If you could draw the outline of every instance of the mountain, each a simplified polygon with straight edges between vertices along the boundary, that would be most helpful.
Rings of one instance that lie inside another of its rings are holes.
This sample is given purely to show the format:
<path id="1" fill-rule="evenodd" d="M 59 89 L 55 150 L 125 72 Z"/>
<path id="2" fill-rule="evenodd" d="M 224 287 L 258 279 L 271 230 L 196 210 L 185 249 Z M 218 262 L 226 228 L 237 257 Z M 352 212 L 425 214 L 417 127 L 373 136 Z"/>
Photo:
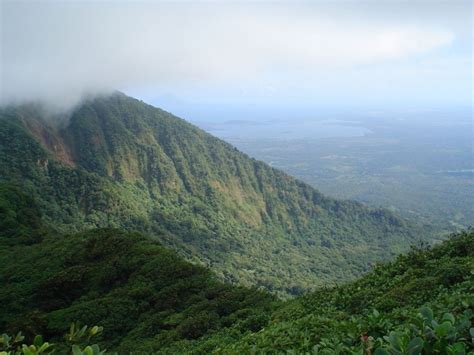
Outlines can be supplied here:
<path id="1" fill-rule="evenodd" d="M 106 227 L 142 232 L 153 236 L 165 246 L 173 249 L 190 261 L 212 267 L 220 279 L 241 285 L 263 287 L 281 296 L 298 294 L 321 285 L 340 283 L 358 276 L 377 261 L 395 256 L 424 235 L 420 228 L 383 209 L 372 209 L 356 202 L 337 200 L 325 196 L 309 186 L 240 152 L 225 142 L 166 112 L 120 93 L 87 99 L 67 115 L 52 114 L 39 104 L 5 107 L 0 112 L 0 181 L 12 183 L 36 200 L 42 212 L 42 220 L 59 235 Z"/>
<path id="2" fill-rule="evenodd" d="M 100 346 L 121 353 L 195 354 L 306 353 L 329 354 L 463 354 L 474 349 L 474 329 L 472 324 L 474 304 L 474 231 L 461 233 L 432 248 L 421 246 L 387 264 L 379 264 L 358 280 L 332 288 L 326 287 L 288 301 L 279 301 L 267 292 L 221 283 L 205 268 L 189 263 L 150 237 L 114 229 L 102 229 L 66 235 L 58 235 L 42 224 L 42 216 L 33 199 L 11 184 L 1 184 L 0 189 L 0 292 L 0 329 L 14 335 L 21 329 L 30 345 L 35 334 L 44 334 L 58 353 L 67 353 L 65 341 L 62 335 L 72 322 L 103 326 L 103 332 L 96 340 Z M 6 349 L 4 334 L 0 339 L 0 352 Z"/>

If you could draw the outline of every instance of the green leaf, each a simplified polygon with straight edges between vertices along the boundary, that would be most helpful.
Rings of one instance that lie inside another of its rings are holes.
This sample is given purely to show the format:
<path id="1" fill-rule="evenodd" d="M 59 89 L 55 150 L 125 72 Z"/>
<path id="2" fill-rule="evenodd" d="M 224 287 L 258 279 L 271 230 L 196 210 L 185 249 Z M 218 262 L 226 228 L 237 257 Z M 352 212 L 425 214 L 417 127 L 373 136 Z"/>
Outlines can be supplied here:
<path id="1" fill-rule="evenodd" d="M 443 323 L 436 326 L 434 330 L 436 335 L 440 338 L 447 336 L 452 328 L 452 324 L 448 321 L 443 322 Z"/>
<path id="2" fill-rule="evenodd" d="M 408 345 L 408 351 L 410 355 L 416 355 L 421 354 L 421 350 L 423 349 L 424 343 L 423 339 L 419 337 L 416 337 L 411 340 Z"/>
<path id="3" fill-rule="evenodd" d="M 432 321 L 434 316 L 433 315 L 433 311 L 428 307 L 423 307 L 420 309 L 420 313 L 424 318 L 426 322 L 426 323 L 431 324 Z"/>
<path id="4" fill-rule="evenodd" d="M 403 342 L 402 341 L 402 336 L 400 333 L 392 331 L 389 335 L 389 339 L 390 343 L 395 350 L 401 351 Z"/>
<path id="5" fill-rule="evenodd" d="M 45 343 L 41 345 L 38 349 L 38 353 L 44 352 L 47 349 L 51 347 L 51 346 L 52 345 L 47 342 L 45 342 Z"/>
<path id="6" fill-rule="evenodd" d="M 11 339 L 11 337 L 6 334 L 2 334 L 0 340 L 0 344 L 6 344 L 4 345 L 9 346 L 9 343 Z"/>
<path id="7" fill-rule="evenodd" d="M 385 349 L 381 348 L 377 348 L 374 353 L 374 355 L 390 355 L 390 353 Z"/>
<path id="8" fill-rule="evenodd" d="M 85 325 L 77 332 L 77 336 L 80 338 L 84 335 L 87 329 L 87 325 Z"/>
<path id="9" fill-rule="evenodd" d="M 35 335 L 35 339 L 34 337 L 33 343 L 37 348 L 41 347 L 43 343 L 43 339 L 41 335 L 37 335 L 36 337 Z"/>
<path id="10" fill-rule="evenodd" d="M 20 333 L 19 331 L 15 337 L 14 341 L 15 343 L 20 342 L 24 340 L 24 335 L 23 337 L 21 330 Z"/>
<path id="11" fill-rule="evenodd" d="M 99 346 L 96 344 L 95 344 L 91 346 L 91 348 L 93 351 L 93 355 L 100 355 L 101 353 Z"/>
<path id="12" fill-rule="evenodd" d="M 452 324 L 456 323 L 455 322 L 455 318 L 453 314 L 449 313 L 445 313 L 443 316 L 442 321 L 448 321 Z"/>
<path id="13" fill-rule="evenodd" d="M 71 351 L 72 349 L 72 354 L 75 355 L 83 355 L 83 353 L 79 347 L 80 346 L 74 345 L 73 344 Z"/>
<path id="14" fill-rule="evenodd" d="M 465 354 L 465 344 L 461 342 L 459 342 L 452 344 L 449 348 L 453 354 Z"/>
<path id="15" fill-rule="evenodd" d="M 25 344 L 23 344 L 22 347 L 22 351 L 24 355 L 35 355 L 37 354 L 36 349 L 34 346 L 35 345 L 28 346 Z"/>

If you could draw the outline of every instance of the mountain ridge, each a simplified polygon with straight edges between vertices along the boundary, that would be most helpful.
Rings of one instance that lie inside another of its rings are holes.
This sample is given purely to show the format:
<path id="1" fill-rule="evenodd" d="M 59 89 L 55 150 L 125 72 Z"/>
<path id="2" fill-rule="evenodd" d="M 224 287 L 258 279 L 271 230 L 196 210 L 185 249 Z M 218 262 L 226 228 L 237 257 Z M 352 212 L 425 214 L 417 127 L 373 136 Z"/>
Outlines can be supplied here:
<path id="1" fill-rule="evenodd" d="M 262 286 L 281 295 L 296 294 L 319 285 L 352 278 L 367 270 L 370 264 L 396 254 L 421 237 L 421 229 L 386 210 L 369 208 L 357 202 L 336 200 L 323 195 L 316 190 L 280 171 L 249 157 L 227 143 L 168 113 L 120 93 L 86 100 L 72 111 L 65 123 L 54 126 L 46 122 L 40 111 L 30 107 L 9 107 L 0 112 L 0 155 L 1 179 L 7 181 L 20 177 L 45 210 L 45 219 L 64 233 L 99 227 L 116 227 L 159 235 L 165 245 L 176 250 L 190 260 L 214 267 L 221 279 L 246 285 Z"/>

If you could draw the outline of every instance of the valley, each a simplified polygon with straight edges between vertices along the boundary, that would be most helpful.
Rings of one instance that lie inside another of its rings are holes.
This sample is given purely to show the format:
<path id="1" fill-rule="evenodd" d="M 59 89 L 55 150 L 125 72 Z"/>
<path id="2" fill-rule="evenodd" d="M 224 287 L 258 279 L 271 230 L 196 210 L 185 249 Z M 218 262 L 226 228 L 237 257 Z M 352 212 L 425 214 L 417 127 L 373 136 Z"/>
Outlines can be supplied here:
<path id="1" fill-rule="evenodd" d="M 364 114 L 344 113 L 345 121 L 337 120 L 338 115 L 327 113 L 333 120 L 315 120 L 281 119 L 259 124 L 260 130 L 254 131 L 254 125 L 242 123 L 238 127 L 232 122 L 195 122 L 201 126 L 233 144 L 246 153 L 264 161 L 295 176 L 330 196 L 355 200 L 377 207 L 387 208 L 410 219 L 435 226 L 440 232 L 453 231 L 472 225 L 474 218 L 474 191 L 472 125 L 469 110 L 444 110 L 430 112 L 396 112 Z"/>

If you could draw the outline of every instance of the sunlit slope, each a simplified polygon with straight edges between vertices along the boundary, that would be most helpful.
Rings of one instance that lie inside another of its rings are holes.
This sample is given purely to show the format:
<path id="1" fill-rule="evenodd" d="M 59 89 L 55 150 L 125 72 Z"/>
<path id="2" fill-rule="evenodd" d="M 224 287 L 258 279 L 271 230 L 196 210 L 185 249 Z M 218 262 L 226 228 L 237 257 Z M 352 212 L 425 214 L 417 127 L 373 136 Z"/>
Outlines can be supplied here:
<path id="1" fill-rule="evenodd" d="M 36 105 L 8 108 L 1 111 L 0 128 L 0 179 L 15 181 L 39 201 L 46 222 L 63 232 L 79 231 L 97 227 L 117 227 L 162 235 L 162 242 L 191 260 L 211 266 L 222 279 L 246 285 L 257 285 L 282 294 L 296 294 L 319 285 L 350 279 L 361 273 L 377 260 L 395 255 L 421 236 L 417 228 L 385 210 L 370 209 L 358 203 L 328 198 L 309 186 L 263 163 L 250 158 L 223 141 L 168 113 L 122 94 L 115 94 L 86 101 L 65 118 L 45 114 L 43 109 Z"/>

